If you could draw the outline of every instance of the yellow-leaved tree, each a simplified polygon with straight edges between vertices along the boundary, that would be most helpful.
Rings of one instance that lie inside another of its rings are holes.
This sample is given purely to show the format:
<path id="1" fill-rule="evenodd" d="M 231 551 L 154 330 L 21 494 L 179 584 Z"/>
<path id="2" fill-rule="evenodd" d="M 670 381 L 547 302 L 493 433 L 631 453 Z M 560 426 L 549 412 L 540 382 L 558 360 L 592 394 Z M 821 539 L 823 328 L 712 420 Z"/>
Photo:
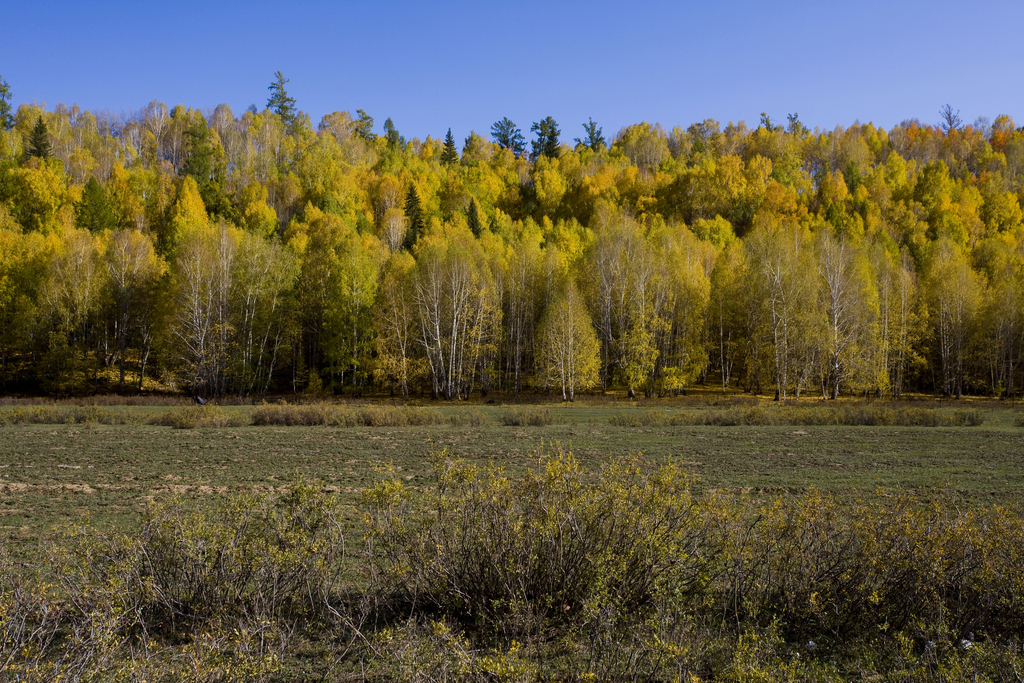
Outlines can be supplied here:
<path id="1" fill-rule="evenodd" d="M 111 235 L 106 249 L 105 258 L 107 278 L 106 285 L 116 311 L 116 335 L 120 388 L 125 387 L 125 367 L 128 344 L 136 328 L 143 327 L 138 319 L 147 315 L 147 302 L 153 296 L 158 280 L 166 268 L 166 264 L 155 253 L 152 243 L 148 237 L 135 229 L 121 229 Z"/>
<path id="2" fill-rule="evenodd" d="M 981 276 L 972 269 L 966 255 L 958 244 L 949 239 L 943 238 L 933 244 L 928 265 L 926 281 L 930 297 L 929 308 L 933 311 L 935 331 L 942 376 L 942 389 L 945 396 L 962 397 L 970 355 L 969 350 L 978 314 L 981 309 L 984 289 Z"/>
<path id="3" fill-rule="evenodd" d="M 165 254 L 172 254 L 187 234 L 206 227 L 210 222 L 197 183 L 191 176 L 187 176 L 182 183 L 177 200 L 171 209 L 171 218 L 168 232 L 159 236 L 158 249 Z"/>
<path id="4" fill-rule="evenodd" d="M 405 250 L 393 252 L 384 266 L 374 311 L 374 327 L 377 333 L 376 338 L 377 357 L 374 369 L 375 380 L 391 387 L 391 392 L 400 391 L 404 398 L 408 398 L 410 383 L 420 375 L 422 363 L 417 363 L 413 357 L 415 338 L 416 313 L 412 297 L 410 274 L 416 264 L 415 259 Z"/>
<path id="5" fill-rule="evenodd" d="M 96 314 L 100 305 L 103 286 L 100 240 L 84 229 L 71 229 L 60 237 L 50 236 L 49 240 L 53 247 L 53 254 L 42 290 L 42 299 L 49 330 L 49 346 L 44 362 L 47 389 L 59 394 L 73 389 L 77 372 L 81 373 L 83 385 L 89 380 L 90 361 L 88 356 L 90 349 L 99 352 L 92 334 Z"/>
<path id="6" fill-rule="evenodd" d="M 539 362 L 542 376 L 547 384 L 560 386 L 563 400 L 573 402 L 576 391 L 586 390 L 598 384 L 600 364 L 600 347 L 589 312 L 574 284 L 570 281 L 547 309 L 540 327 L 540 347 Z"/>

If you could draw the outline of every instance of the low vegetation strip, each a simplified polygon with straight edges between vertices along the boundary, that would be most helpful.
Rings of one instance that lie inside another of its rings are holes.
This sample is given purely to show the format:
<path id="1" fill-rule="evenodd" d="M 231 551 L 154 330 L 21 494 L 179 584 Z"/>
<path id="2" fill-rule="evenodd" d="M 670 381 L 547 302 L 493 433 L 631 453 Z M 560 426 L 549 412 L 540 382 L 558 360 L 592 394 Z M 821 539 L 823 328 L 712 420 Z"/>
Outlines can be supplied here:
<path id="1" fill-rule="evenodd" d="M 255 406 L 179 405 L 168 407 L 65 405 L 23 405 L 0 408 L 0 425 L 50 424 L 158 425 L 182 429 L 257 426 L 398 427 L 413 426 L 476 426 L 493 423 L 508 426 L 544 426 L 575 421 L 571 413 L 541 406 L 515 406 L 488 411 L 468 408 L 456 411 L 420 407 L 319 402 L 304 404 L 264 404 Z M 857 402 L 804 405 L 772 405 L 753 402 L 663 409 L 632 409 L 608 415 L 609 424 L 626 427 L 691 426 L 776 426 L 780 425 L 831 426 L 919 426 L 931 427 L 978 426 L 985 422 L 984 410 L 976 408 L 921 407 L 888 403 Z M 1024 418 L 1016 414 L 1013 424 L 1024 425 Z"/>
<path id="2" fill-rule="evenodd" d="M 213 507 L 179 499 L 152 506 L 136 534 L 104 534 L 86 524 L 73 526 L 31 566 L 16 568 L 0 553 L 0 664 L 5 680 L 256 681 L 372 679 L 490 681 L 581 680 L 804 680 L 1013 680 L 1021 674 L 1021 643 L 1024 636 L 1024 529 L 1018 509 L 964 505 L 951 493 L 883 497 L 846 504 L 815 491 L 774 500 L 696 493 L 693 478 L 676 465 L 655 465 L 630 455 L 588 472 L 569 452 L 539 456 L 521 476 L 467 463 L 445 451 L 434 454 L 432 486 L 412 486 L 397 471 L 384 470 L 357 504 L 364 528 L 346 540 L 338 496 L 322 487 L 296 481 L 282 493 L 245 494 Z"/>
<path id="3" fill-rule="evenodd" d="M 188 405 L 156 410 L 140 411 L 90 406 L 31 406 L 8 408 L 0 408 L 0 425 L 33 424 L 102 424 L 106 425 L 145 424 L 171 427 L 180 429 L 242 427 L 247 426 L 316 426 L 347 427 L 366 426 L 379 427 L 441 425 L 448 424 L 459 426 L 483 424 L 485 418 L 477 412 L 463 411 L 448 415 L 436 409 L 386 406 L 351 406 L 324 402 L 311 404 L 267 404 L 254 407 L 237 407 L 231 410 L 213 405 Z"/>
<path id="4" fill-rule="evenodd" d="M 827 404 L 815 406 L 780 406 L 776 407 L 760 406 L 669 412 L 650 410 L 613 415 L 608 418 L 611 425 L 631 427 L 676 426 L 736 426 L 740 425 L 761 426 L 791 425 L 798 426 L 919 426 L 930 427 L 977 426 L 984 423 L 983 412 L 977 409 L 962 409 L 948 410 L 931 408 L 862 404 Z"/>
<path id="5" fill-rule="evenodd" d="M 145 423 L 148 416 L 135 412 L 92 406 L 83 406 L 63 405 L 51 406 L 32 405 L 0 408 L 0 425 L 29 424 L 98 424 L 117 425 Z"/>
<path id="6" fill-rule="evenodd" d="M 262 405 L 255 408 L 252 415 L 252 424 L 259 426 L 328 426 L 343 427 L 366 426 L 413 426 L 436 425 L 448 423 L 449 419 L 440 411 L 432 409 L 385 406 L 349 406 L 327 403 L 293 405 L 283 404 Z"/>

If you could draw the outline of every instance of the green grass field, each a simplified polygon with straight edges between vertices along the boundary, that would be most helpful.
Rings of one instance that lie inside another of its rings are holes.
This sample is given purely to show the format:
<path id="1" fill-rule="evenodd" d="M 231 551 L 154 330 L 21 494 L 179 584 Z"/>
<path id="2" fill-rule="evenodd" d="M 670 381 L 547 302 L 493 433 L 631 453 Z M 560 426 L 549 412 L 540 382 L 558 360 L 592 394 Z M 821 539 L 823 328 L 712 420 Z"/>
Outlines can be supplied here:
<path id="1" fill-rule="evenodd" d="M 504 426 L 509 407 L 428 405 L 456 424 L 390 427 L 264 426 L 182 429 L 146 424 L 155 415 L 174 408 L 163 406 L 113 406 L 102 410 L 119 412 L 129 424 L 8 424 L 0 427 L 0 537 L 16 554 L 31 553 L 61 525 L 86 519 L 102 528 L 132 528 L 148 501 L 171 495 L 210 497 L 252 488 L 280 488 L 299 477 L 324 484 L 344 497 L 354 523 L 359 492 L 372 482 L 380 465 L 392 464 L 410 484 L 429 484 L 431 452 L 446 447 L 462 458 L 518 470 L 540 449 L 570 449 L 589 470 L 612 457 L 639 451 L 654 461 L 674 461 L 699 477 L 699 488 L 752 494 L 802 491 L 812 487 L 844 497 L 874 495 L 876 491 L 950 489 L 963 500 L 983 504 L 1016 504 L 1024 487 L 1024 428 L 1014 426 L 1017 411 L 991 404 L 981 410 L 985 424 L 973 427 L 833 426 L 617 426 L 611 421 L 656 410 L 670 416 L 709 408 L 694 405 L 642 406 L 610 402 L 583 403 L 545 406 L 551 423 L 545 426 Z M 254 408 L 230 405 L 220 410 L 247 422 Z"/>

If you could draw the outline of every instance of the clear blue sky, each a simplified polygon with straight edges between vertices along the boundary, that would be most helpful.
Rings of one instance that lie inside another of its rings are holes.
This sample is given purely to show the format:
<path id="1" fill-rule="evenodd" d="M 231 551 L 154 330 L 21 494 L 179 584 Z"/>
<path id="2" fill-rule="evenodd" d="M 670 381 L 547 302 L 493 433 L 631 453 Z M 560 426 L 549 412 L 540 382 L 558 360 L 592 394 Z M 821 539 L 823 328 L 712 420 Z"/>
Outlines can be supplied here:
<path id="1" fill-rule="evenodd" d="M 312 2 L 71 2 L 0 0 L 0 74 L 11 86 L 15 102 L 75 103 L 92 110 L 133 111 L 153 100 L 207 109 L 226 102 L 239 115 L 250 103 L 264 108 L 273 74 L 279 68 L 290 80 L 288 91 L 316 123 L 329 111 L 364 109 L 375 118 L 377 132 L 389 115 L 406 138 L 443 135 L 449 126 L 459 141 L 472 129 L 485 135 L 493 122 L 507 115 L 527 133 L 530 123 L 551 114 L 559 123 L 565 140 L 582 135 L 581 124 L 592 116 L 610 138 L 624 125 L 642 121 L 684 126 L 707 117 L 756 126 L 761 110 L 780 122 L 793 111 L 811 128 L 872 121 L 886 129 L 908 117 L 937 123 L 939 108 L 948 101 L 966 122 L 1007 113 L 1024 124 L 1024 54 L 1020 41 L 1024 3 L 1017 1 L 933 2 L 658 2 L 639 0 L 612 2 Z"/>

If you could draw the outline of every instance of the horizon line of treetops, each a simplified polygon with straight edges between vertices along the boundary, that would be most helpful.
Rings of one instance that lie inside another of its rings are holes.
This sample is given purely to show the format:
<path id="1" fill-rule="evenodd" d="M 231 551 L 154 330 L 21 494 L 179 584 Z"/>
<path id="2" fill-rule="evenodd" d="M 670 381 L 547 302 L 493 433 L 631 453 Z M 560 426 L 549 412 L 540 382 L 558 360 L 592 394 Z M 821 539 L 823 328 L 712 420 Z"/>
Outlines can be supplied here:
<path id="1" fill-rule="evenodd" d="M 764 115 L 757 128 L 708 120 L 670 130 L 645 122 L 625 127 L 609 142 L 592 119 L 571 148 L 550 116 L 535 124 L 530 154 L 521 131 L 507 117 L 492 125 L 490 140 L 471 132 L 459 151 L 453 138 L 406 141 L 388 120 L 380 137 L 365 111 L 329 113 L 316 128 L 296 108 L 278 71 L 265 109 L 236 116 L 223 104 L 210 113 L 153 102 L 135 116 L 117 119 L 59 105 L 50 111 L 31 103 L 10 111 L 10 88 L 0 78 L 0 391 L 51 394 L 168 389 L 210 396 L 291 391 L 346 394 L 380 391 L 458 399 L 477 392 L 559 391 L 565 400 L 596 387 L 662 397 L 701 383 L 784 398 L 849 394 L 1020 395 L 1024 340 L 1024 133 L 1007 114 L 966 126 L 948 105 L 938 126 L 907 121 L 886 131 L 869 124 L 811 132 L 792 114 L 784 127 Z"/>

